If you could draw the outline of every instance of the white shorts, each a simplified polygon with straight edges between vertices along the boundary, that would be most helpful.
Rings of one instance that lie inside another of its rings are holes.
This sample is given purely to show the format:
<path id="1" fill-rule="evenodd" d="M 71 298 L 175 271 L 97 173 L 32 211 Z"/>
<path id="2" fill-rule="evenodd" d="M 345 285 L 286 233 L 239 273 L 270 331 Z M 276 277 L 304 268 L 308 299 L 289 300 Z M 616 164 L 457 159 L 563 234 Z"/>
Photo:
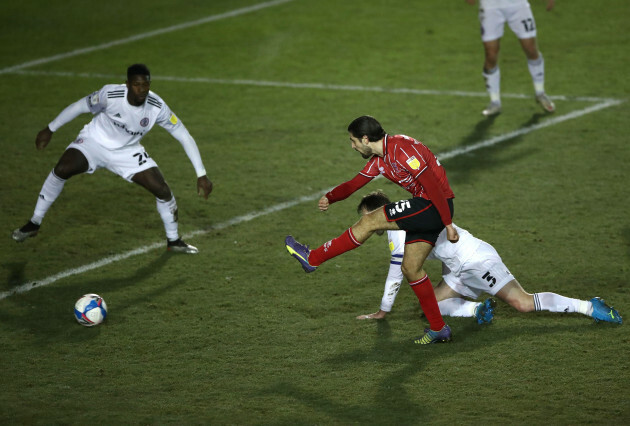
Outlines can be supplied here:
<path id="1" fill-rule="evenodd" d="M 499 39 L 504 35 L 504 26 L 506 22 L 519 39 L 526 39 L 536 37 L 536 27 L 534 18 L 529 3 L 524 4 L 512 7 L 503 8 L 479 9 L 479 18 L 481 26 L 481 37 L 483 42 L 491 41 Z"/>
<path id="2" fill-rule="evenodd" d="M 79 137 L 69 145 L 66 149 L 76 149 L 83 153 L 88 162 L 89 167 L 86 173 L 91 174 L 100 168 L 105 168 L 118 175 L 130 182 L 135 174 L 153 167 L 157 167 L 156 163 L 146 152 L 142 145 L 137 144 L 115 150 L 109 150 L 93 140 L 83 137 Z"/>
<path id="3" fill-rule="evenodd" d="M 483 293 L 494 295 L 504 287 L 509 282 L 514 280 L 514 276 L 509 271 L 496 251 L 490 244 L 483 242 L 478 249 L 473 257 L 464 263 L 460 272 L 456 273 L 443 266 L 443 279 L 450 288 L 463 296 L 476 299 Z"/>

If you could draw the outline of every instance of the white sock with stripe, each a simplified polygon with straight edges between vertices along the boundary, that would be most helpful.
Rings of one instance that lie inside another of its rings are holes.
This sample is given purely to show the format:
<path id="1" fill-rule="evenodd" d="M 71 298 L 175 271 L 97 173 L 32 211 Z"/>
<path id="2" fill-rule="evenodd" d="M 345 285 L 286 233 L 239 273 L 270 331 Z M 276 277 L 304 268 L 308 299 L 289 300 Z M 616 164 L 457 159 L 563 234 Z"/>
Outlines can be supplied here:
<path id="1" fill-rule="evenodd" d="M 544 93 L 544 83 L 545 79 L 544 62 L 544 58 L 540 52 L 538 59 L 534 60 L 528 60 L 528 66 L 529 70 L 534 86 L 536 95 Z"/>
<path id="2" fill-rule="evenodd" d="M 46 213 L 63 190 L 66 180 L 62 179 L 55 175 L 53 170 L 48 175 L 43 185 L 38 198 L 31 221 L 36 224 L 40 225 Z"/>
<path id="3" fill-rule="evenodd" d="M 484 69 L 482 74 L 484 78 L 486 86 L 487 91 L 490 97 L 491 102 L 499 104 L 501 103 L 500 96 L 500 70 L 498 66 L 492 69 L 487 71 Z"/>
<path id="4" fill-rule="evenodd" d="M 592 306 L 591 302 L 562 296 L 554 293 L 546 292 L 541 293 L 533 293 L 535 308 L 536 311 L 540 311 L 544 310 L 552 312 L 579 313 L 590 316 L 592 312 Z"/>
<path id="5" fill-rule="evenodd" d="M 175 241 L 179 238 L 178 229 L 178 210 L 175 197 L 172 195 L 170 200 L 166 201 L 156 198 L 157 209 L 162 219 L 166 233 L 167 239 L 171 241 Z"/>

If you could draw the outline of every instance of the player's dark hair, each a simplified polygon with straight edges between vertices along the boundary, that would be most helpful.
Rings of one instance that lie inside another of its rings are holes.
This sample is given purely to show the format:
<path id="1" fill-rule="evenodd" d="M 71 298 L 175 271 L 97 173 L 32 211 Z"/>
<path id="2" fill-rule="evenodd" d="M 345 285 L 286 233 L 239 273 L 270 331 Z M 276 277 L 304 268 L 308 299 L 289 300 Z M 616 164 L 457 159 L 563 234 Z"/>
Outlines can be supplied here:
<path id="1" fill-rule="evenodd" d="M 357 207 L 357 213 L 362 214 L 363 210 L 370 212 L 375 210 L 383 206 L 391 203 L 390 199 L 389 199 L 385 193 L 380 190 L 376 190 L 364 196 Z"/>
<path id="2" fill-rule="evenodd" d="M 356 138 L 361 139 L 364 135 L 368 137 L 368 141 L 373 142 L 380 140 L 385 136 L 385 132 L 380 123 L 373 117 L 367 115 L 359 117 L 352 121 L 348 127 L 348 131 Z"/>
<path id="3" fill-rule="evenodd" d="M 127 80 L 131 80 L 131 77 L 137 75 L 149 76 L 150 78 L 150 71 L 148 67 L 144 64 L 134 64 L 130 66 L 129 66 L 127 70 Z"/>

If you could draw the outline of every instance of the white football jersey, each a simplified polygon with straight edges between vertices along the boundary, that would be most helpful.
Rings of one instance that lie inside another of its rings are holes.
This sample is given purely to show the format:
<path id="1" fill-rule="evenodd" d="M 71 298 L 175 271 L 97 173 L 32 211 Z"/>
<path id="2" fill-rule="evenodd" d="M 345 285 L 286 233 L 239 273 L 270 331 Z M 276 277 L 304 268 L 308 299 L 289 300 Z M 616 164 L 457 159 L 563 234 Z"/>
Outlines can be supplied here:
<path id="1" fill-rule="evenodd" d="M 89 95 L 85 99 L 91 113 L 95 115 L 93 119 L 83 127 L 78 137 L 86 137 L 97 142 L 109 150 L 115 150 L 129 145 L 138 144 L 143 136 L 157 123 L 171 133 L 182 124 L 161 98 L 151 90 L 142 106 L 133 106 L 127 100 L 127 94 L 128 90 L 125 84 L 108 84 L 101 89 Z"/>
<path id="2" fill-rule="evenodd" d="M 447 238 L 446 228 L 440 233 L 433 249 L 427 259 L 435 259 L 439 260 L 447 266 L 454 273 L 459 273 L 465 262 L 475 255 L 482 241 L 474 236 L 466 230 L 457 226 L 453 224 L 459 235 L 459 241 L 456 243 L 451 243 Z"/>
<path id="3" fill-rule="evenodd" d="M 479 0 L 479 5 L 481 9 L 503 8 L 516 6 L 529 3 L 527 0 Z"/>

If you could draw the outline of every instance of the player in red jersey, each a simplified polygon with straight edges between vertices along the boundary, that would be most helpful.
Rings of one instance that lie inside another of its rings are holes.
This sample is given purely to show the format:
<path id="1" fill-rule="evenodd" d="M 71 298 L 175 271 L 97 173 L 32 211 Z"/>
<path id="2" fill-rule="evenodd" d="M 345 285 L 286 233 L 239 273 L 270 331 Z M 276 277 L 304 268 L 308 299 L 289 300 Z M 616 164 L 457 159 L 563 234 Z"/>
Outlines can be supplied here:
<path id="1" fill-rule="evenodd" d="M 285 244 L 290 254 L 299 261 L 306 272 L 312 272 L 320 265 L 331 258 L 358 247 L 377 230 L 406 230 L 405 252 L 402 264 L 402 271 L 417 296 L 423 311 L 430 325 L 429 331 L 413 341 L 419 344 L 446 342 L 451 340 L 451 330 L 444 322 L 440 313 L 430 280 L 423 268 L 423 264 L 442 230 L 446 227 L 448 241 L 456 243 L 459 237 L 452 223 L 454 195 L 448 182 L 445 171 L 433 153 L 419 141 L 405 135 L 388 135 L 377 120 L 370 116 L 361 116 L 353 121 L 348 127 L 352 148 L 369 160 L 365 167 L 351 180 L 338 186 L 319 199 L 319 210 L 326 211 L 332 203 L 343 200 L 380 174 L 410 192 L 413 198 L 392 203 L 361 217 L 359 221 L 338 237 L 313 250 L 297 241 L 291 236 L 286 237 Z"/>

